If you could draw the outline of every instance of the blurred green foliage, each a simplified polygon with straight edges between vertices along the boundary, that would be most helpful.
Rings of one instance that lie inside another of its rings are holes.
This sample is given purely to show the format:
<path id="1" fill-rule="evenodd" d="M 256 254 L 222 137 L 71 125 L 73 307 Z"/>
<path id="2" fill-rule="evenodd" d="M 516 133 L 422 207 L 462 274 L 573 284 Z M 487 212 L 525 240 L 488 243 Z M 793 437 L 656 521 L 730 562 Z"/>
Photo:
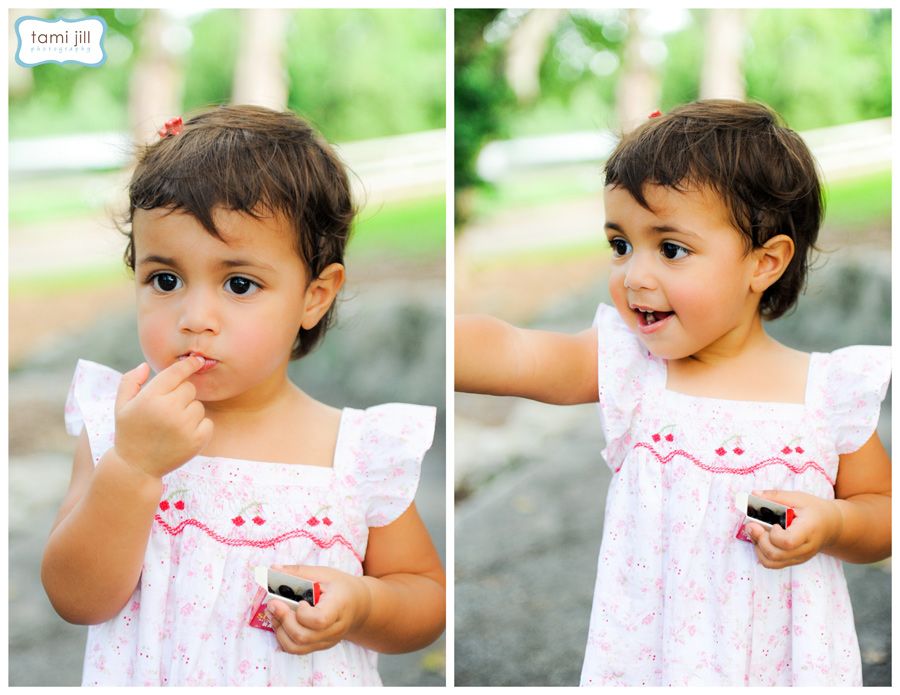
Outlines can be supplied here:
<path id="1" fill-rule="evenodd" d="M 444 9 L 293 9 L 286 29 L 287 67 L 290 82 L 289 107 L 314 121 L 328 140 L 342 142 L 445 127 L 446 26 Z M 9 135 L 16 137 L 129 129 L 127 97 L 144 10 L 135 9 L 87 9 L 78 11 L 62 10 L 45 13 L 43 18 L 100 15 L 109 25 L 105 42 L 109 60 L 101 68 L 51 64 L 13 70 L 32 70 L 32 85 L 9 91 Z M 242 19 L 241 10 L 212 10 L 179 16 L 175 43 L 183 52 L 185 82 L 183 111 L 230 101 L 235 59 Z"/>
<path id="2" fill-rule="evenodd" d="M 616 129 L 615 96 L 628 37 L 626 10 L 595 8 L 568 12 L 558 21 L 540 67 L 541 98 L 533 104 L 515 104 L 503 75 L 506 40 L 521 22 L 522 11 L 456 9 L 456 145 L 457 223 L 465 220 L 473 209 L 467 187 L 480 184 L 474 172 L 478 152 L 487 141 L 498 138 L 582 130 Z M 745 10 L 744 73 L 748 97 L 761 100 L 776 109 L 793 129 L 805 130 L 891 115 L 891 9 L 769 9 Z M 711 9 L 680 10 L 670 11 L 671 26 L 646 31 L 661 59 L 657 68 L 661 87 L 660 108 L 664 110 L 698 98 L 706 39 L 703 27 Z"/>
<path id="3" fill-rule="evenodd" d="M 454 17 L 455 66 L 454 105 L 455 136 L 454 147 L 455 186 L 457 191 L 463 191 L 482 182 L 475 169 L 475 161 L 480 150 L 487 142 L 507 134 L 506 122 L 511 116 L 514 98 L 502 74 L 501 66 L 503 55 L 502 46 L 488 44 L 483 37 L 485 27 L 493 21 L 501 11 L 496 9 L 456 10 Z"/>

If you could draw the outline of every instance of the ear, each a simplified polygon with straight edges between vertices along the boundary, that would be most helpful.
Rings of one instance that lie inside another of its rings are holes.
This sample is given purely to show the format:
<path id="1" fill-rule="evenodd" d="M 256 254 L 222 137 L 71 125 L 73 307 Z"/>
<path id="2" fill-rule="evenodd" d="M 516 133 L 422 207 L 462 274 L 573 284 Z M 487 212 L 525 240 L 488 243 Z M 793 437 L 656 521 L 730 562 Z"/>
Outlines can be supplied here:
<path id="1" fill-rule="evenodd" d="M 321 272 L 319 276 L 310 283 L 305 293 L 305 309 L 303 318 L 301 322 L 301 327 L 308 330 L 316 326 L 332 305 L 344 282 L 345 276 L 345 267 L 337 262 L 329 265 Z"/>
<path id="2" fill-rule="evenodd" d="M 751 280 L 751 290 L 762 293 L 776 282 L 784 273 L 793 257 L 795 249 L 794 242 L 789 236 L 782 234 L 770 239 L 761 247 L 751 252 L 757 262 Z"/>

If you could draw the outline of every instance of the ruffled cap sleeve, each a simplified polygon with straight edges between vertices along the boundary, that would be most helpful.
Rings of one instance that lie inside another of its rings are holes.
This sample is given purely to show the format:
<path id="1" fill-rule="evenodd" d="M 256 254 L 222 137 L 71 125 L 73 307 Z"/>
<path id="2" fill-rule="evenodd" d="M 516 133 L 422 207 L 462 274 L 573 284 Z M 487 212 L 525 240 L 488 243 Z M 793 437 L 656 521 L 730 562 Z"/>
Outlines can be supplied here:
<path id="1" fill-rule="evenodd" d="M 79 359 L 66 402 L 65 413 L 66 432 L 76 436 L 86 429 L 95 466 L 104 453 L 114 445 L 115 426 L 114 406 L 119 383 L 122 377 L 121 373 L 99 364 Z"/>
<path id="2" fill-rule="evenodd" d="M 386 526 L 398 518 L 413 501 L 420 476 L 422 459 L 433 442 L 436 413 L 435 407 L 393 403 L 376 406 L 360 412 L 350 447 L 354 477 L 359 481 L 359 492 L 362 496 L 362 505 L 366 512 L 366 525 L 370 527 Z"/>
<path id="3" fill-rule="evenodd" d="M 838 454 L 847 454 L 857 451 L 869 440 L 877 427 L 882 402 L 886 394 L 891 376 L 891 348 L 887 346 L 850 346 L 825 355 L 828 361 L 820 387 L 820 406 L 825 412 Z"/>
<path id="4" fill-rule="evenodd" d="M 638 412 L 652 358 L 647 350 L 627 327 L 614 307 L 600 304 L 593 324 L 598 329 L 598 389 L 599 407 L 607 445 L 602 454 L 613 471 L 617 471 L 621 466 L 626 454 L 632 447 L 630 431 L 634 419 Z"/>

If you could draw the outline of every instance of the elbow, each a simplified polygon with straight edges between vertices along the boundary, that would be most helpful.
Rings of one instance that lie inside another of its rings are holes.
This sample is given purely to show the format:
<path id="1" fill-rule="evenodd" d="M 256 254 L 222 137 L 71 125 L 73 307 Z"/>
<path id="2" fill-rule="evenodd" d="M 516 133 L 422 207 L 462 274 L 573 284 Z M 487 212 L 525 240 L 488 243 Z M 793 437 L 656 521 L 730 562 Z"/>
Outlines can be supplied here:
<path id="1" fill-rule="evenodd" d="M 59 572 L 45 552 L 41 568 L 41 580 L 46 594 L 54 610 L 66 622 L 77 625 L 98 625 L 115 617 L 125 604 L 115 605 L 111 602 L 98 603 L 93 595 L 88 596 L 71 581 L 60 581 L 59 577 L 71 577 L 71 572 Z"/>

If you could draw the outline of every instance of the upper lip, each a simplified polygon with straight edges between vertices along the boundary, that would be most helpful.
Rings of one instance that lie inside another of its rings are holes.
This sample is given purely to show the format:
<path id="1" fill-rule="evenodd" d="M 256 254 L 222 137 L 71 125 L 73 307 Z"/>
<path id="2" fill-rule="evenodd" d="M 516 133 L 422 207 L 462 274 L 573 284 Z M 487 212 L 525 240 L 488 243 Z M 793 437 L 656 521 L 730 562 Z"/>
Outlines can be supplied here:
<path id="1" fill-rule="evenodd" d="M 195 350 L 191 350 L 186 352 L 178 357 L 188 357 L 193 355 L 202 357 L 204 360 L 218 361 L 208 356 L 202 352 Z"/>
<path id="2" fill-rule="evenodd" d="M 647 313 L 658 311 L 663 311 L 661 310 L 652 308 L 641 305 L 635 304 L 631 304 L 630 307 L 632 310 L 639 311 Z"/>

